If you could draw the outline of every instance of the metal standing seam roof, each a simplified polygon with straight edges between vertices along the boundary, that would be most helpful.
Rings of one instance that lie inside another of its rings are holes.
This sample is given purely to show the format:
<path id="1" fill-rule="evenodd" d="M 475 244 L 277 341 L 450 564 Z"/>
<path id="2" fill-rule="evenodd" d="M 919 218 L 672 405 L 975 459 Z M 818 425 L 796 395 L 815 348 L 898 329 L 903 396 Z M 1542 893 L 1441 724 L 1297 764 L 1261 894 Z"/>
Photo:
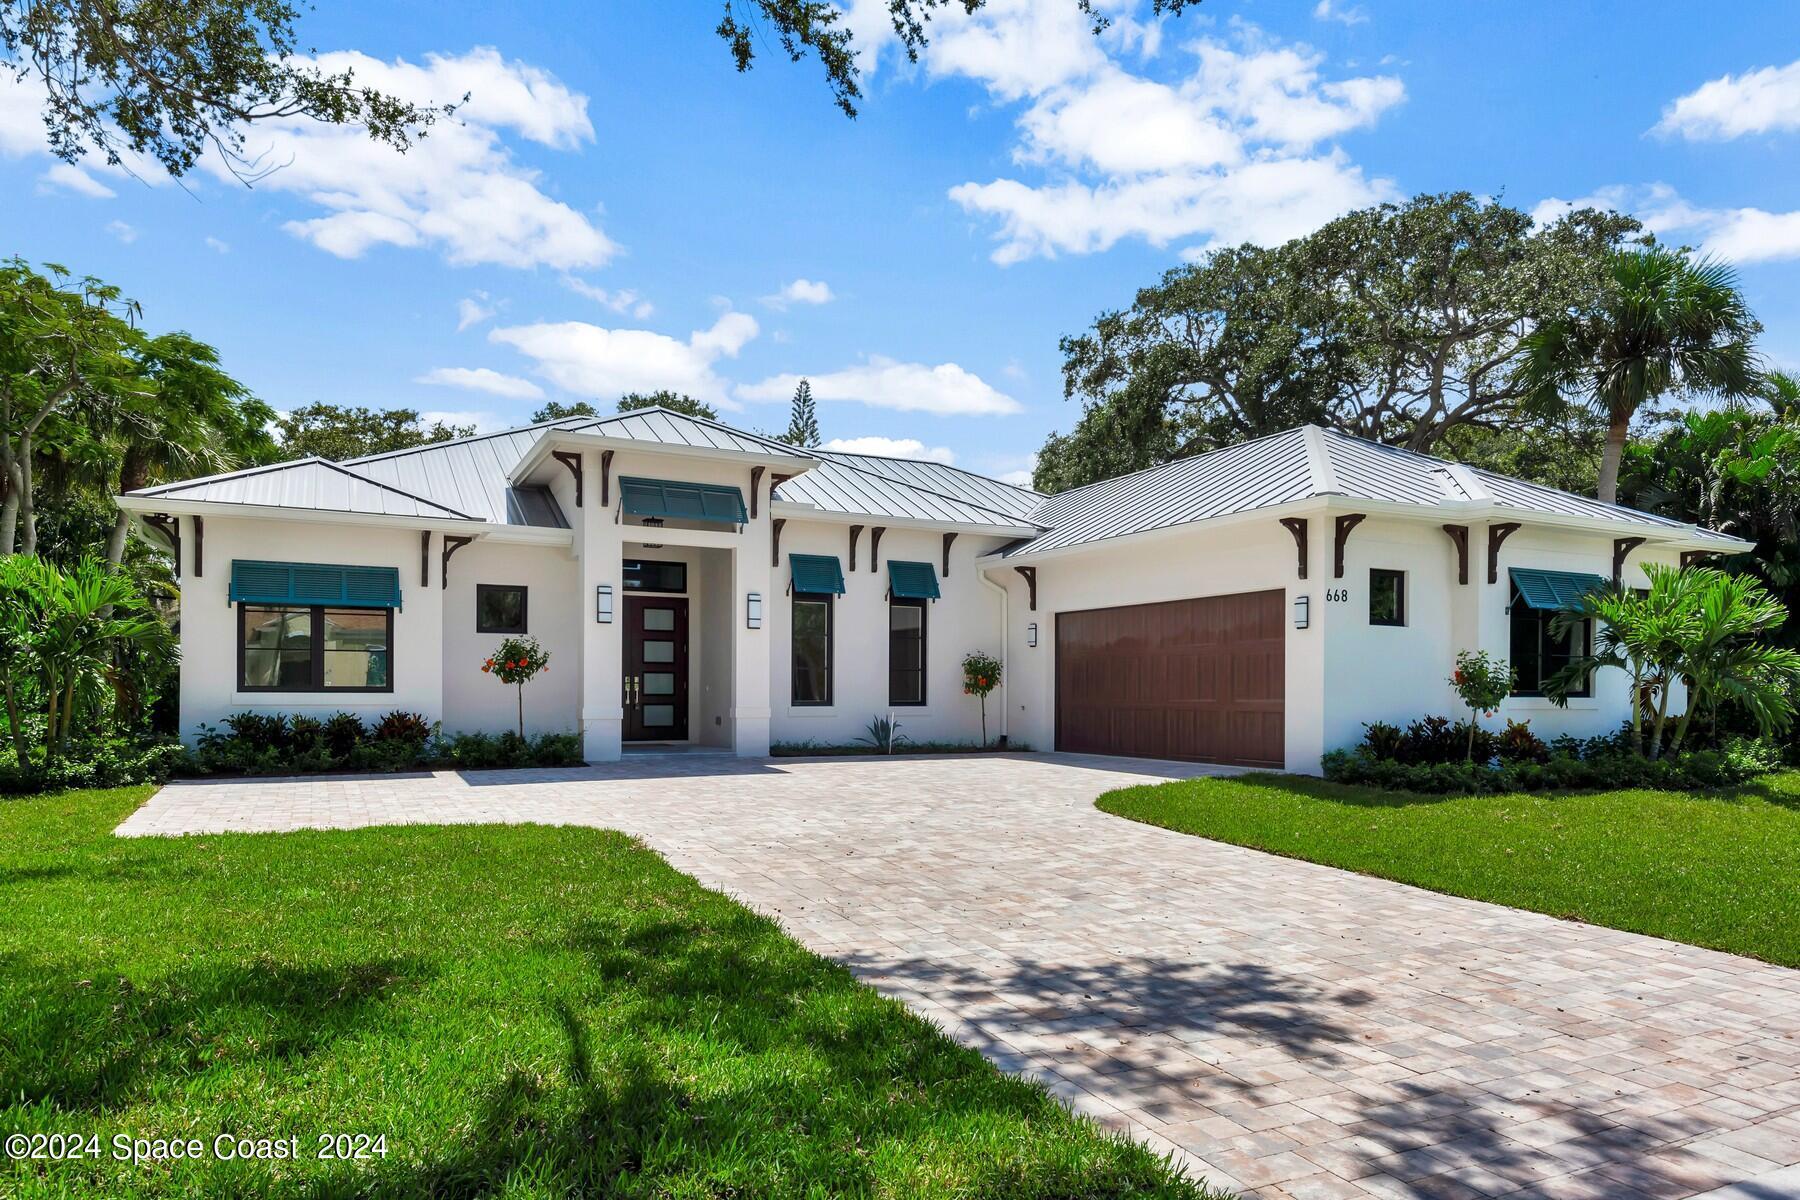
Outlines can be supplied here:
<path id="1" fill-rule="evenodd" d="M 312 509 L 320 511 L 440 519 L 477 519 L 470 514 L 387 483 L 370 478 L 318 457 L 304 459 L 139 490 L 129 494 L 219 503 Z"/>
<path id="2" fill-rule="evenodd" d="M 814 468 L 781 484 L 774 497 L 781 502 L 811 506 L 826 513 L 997 527 L 1009 531 L 1031 526 L 1033 522 L 923 489 L 827 458 Z"/>
<path id="3" fill-rule="evenodd" d="M 1490 502 L 1501 508 L 1620 522 L 1695 535 L 1685 523 L 1317 427 L 1302 427 L 1048 497 L 1030 513 L 1031 520 L 1051 528 L 1045 535 L 1004 548 L 1003 555 L 1032 554 L 1324 496 L 1434 507 L 1449 503 Z M 1723 536 L 1699 530 L 1699 536 L 1727 540 Z"/>
<path id="4" fill-rule="evenodd" d="M 437 443 L 345 461 L 342 465 L 365 477 L 427 497 L 436 502 L 494 523 L 524 523 L 511 518 L 520 499 L 510 486 L 510 472 L 547 430 L 585 423 L 592 418 L 579 417 Z"/>
<path id="5" fill-rule="evenodd" d="M 894 458 L 826 450 L 814 450 L 820 457 L 1023 520 L 1044 498 L 1043 493 L 976 474 L 947 464 L 925 460 Z"/>

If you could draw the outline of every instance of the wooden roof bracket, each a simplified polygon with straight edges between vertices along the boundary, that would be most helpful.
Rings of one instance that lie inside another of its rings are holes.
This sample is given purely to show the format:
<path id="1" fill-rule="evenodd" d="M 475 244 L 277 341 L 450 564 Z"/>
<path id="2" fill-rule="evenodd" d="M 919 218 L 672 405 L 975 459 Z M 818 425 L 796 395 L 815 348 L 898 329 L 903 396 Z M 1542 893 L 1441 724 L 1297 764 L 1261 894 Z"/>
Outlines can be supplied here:
<path id="1" fill-rule="evenodd" d="M 1338 516 L 1335 522 L 1334 545 L 1334 578 L 1343 579 L 1345 567 L 1344 557 L 1346 544 L 1351 531 L 1358 525 L 1367 519 L 1365 514 L 1352 513 Z"/>
<path id="2" fill-rule="evenodd" d="M 1015 570 L 1024 578 L 1028 586 L 1029 610 L 1035 612 L 1037 608 L 1037 574 L 1035 566 L 1015 566 Z"/>
<path id="3" fill-rule="evenodd" d="M 450 559 L 455 552 L 475 539 L 471 536 L 450 535 L 446 534 L 444 540 L 444 544 L 441 554 L 440 577 L 440 586 L 447 590 L 448 582 L 448 566 Z"/>
<path id="4" fill-rule="evenodd" d="M 786 518 L 774 518 L 771 523 L 772 533 L 772 552 L 771 567 L 779 567 L 780 557 L 780 542 L 782 530 L 786 523 Z"/>
<path id="5" fill-rule="evenodd" d="M 1489 526 L 1488 544 L 1487 581 L 1490 585 L 1498 583 L 1498 562 L 1500 550 L 1503 543 L 1510 535 L 1522 527 L 1519 522 L 1503 522 Z"/>
<path id="6" fill-rule="evenodd" d="M 1630 552 L 1646 542 L 1646 537 L 1617 537 L 1613 544 L 1612 567 L 1612 581 L 1615 586 L 1621 584 L 1624 564 Z"/>
<path id="7" fill-rule="evenodd" d="M 1280 518 L 1280 524 L 1291 533 L 1297 545 L 1297 578 L 1305 581 L 1308 573 L 1308 522 L 1306 518 L 1292 517 Z"/>
<path id="8" fill-rule="evenodd" d="M 601 497 L 600 501 L 603 508 L 610 507 L 610 467 L 615 452 L 611 449 L 602 450 L 601 459 Z"/>
<path id="9" fill-rule="evenodd" d="M 879 545 L 886 527 L 872 527 L 871 532 L 870 565 L 871 573 L 878 570 Z"/>
<path id="10" fill-rule="evenodd" d="M 947 579 L 950 574 L 950 553 L 952 544 L 959 535 L 955 532 L 945 532 L 943 536 L 942 571 L 942 576 Z"/>
<path id="11" fill-rule="evenodd" d="M 758 516 L 758 505 L 760 484 L 761 478 L 765 471 L 765 467 L 760 464 L 751 468 L 749 516 L 752 521 Z"/>
<path id="12" fill-rule="evenodd" d="M 174 575 L 178 580 L 182 574 L 179 518 L 164 514 L 147 514 L 142 518 L 145 525 L 155 530 L 167 541 L 174 560 Z"/>
<path id="13" fill-rule="evenodd" d="M 583 507 L 584 484 L 581 453 L 577 452 L 551 450 L 551 456 L 569 470 L 574 480 L 574 498 L 575 508 Z"/>
<path id="14" fill-rule="evenodd" d="M 431 538 L 430 530 L 421 531 L 420 556 L 420 587 L 429 587 L 429 557 Z"/>
<path id="15" fill-rule="evenodd" d="M 856 569 L 856 555 L 858 541 L 864 526 L 860 524 L 854 524 L 849 527 L 848 564 L 848 571 L 853 574 Z"/>
<path id="16" fill-rule="evenodd" d="M 1470 531 L 1468 525 L 1444 524 L 1442 528 L 1452 541 L 1456 549 L 1458 566 L 1458 585 L 1467 585 L 1469 581 L 1469 537 Z"/>

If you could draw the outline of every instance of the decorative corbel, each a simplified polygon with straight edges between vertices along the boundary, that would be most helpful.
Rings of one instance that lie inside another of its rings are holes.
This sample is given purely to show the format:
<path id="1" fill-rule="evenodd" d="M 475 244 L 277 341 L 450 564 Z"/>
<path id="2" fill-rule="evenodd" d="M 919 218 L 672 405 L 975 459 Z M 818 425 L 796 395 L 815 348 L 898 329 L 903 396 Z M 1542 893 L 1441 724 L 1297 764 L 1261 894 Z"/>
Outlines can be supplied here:
<path id="1" fill-rule="evenodd" d="M 952 544 L 958 535 L 956 532 L 945 532 L 943 536 L 942 565 L 942 576 L 947 579 L 950 574 L 950 553 Z"/>
<path id="2" fill-rule="evenodd" d="M 1304 518 L 1289 517 L 1280 519 L 1280 524 L 1292 534 L 1297 546 L 1297 563 L 1298 579 L 1306 580 L 1308 571 L 1308 521 Z"/>
<path id="3" fill-rule="evenodd" d="M 1467 585 L 1469 581 L 1469 529 L 1468 525 L 1444 524 L 1442 528 L 1452 541 L 1457 551 L 1458 569 L 1458 584 Z"/>
<path id="4" fill-rule="evenodd" d="M 179 518 L 163 514 L 147 514 L 142 518 L 145 525 L 157 531 L 168 543 L 174 562 L 173 574 L 178 580 L 182 575 Z"/>
<path id="5" fill-rule="evenodd" d="M 774 518 L 771 523 L 772 533 L 772 558 L 771 563 L 772 567 L 778 567 L 780 560 L 779 545 L 783 528 L 786 523 L 786 518 Z"/>
<path id="6" fill-rule="evenodd" d="M 1338 516 L 1335 522 L 1334 545 L 1334 578 L 1343 579 L 1345 567 L 1344 557 L 1347 540 L 1354 528 L 1366 519 L 1366 514 L 1351 513 Z"/>
<path id="7" fill-rule="evenodd" d="M 450 559 L 455 552 L 475 539 L 471 536 L 448 535 L 444 536 L 444 544 L 441 554 L 440 579 L 440 587 L 447 589 L 448 581 L 448 566 Z"/>
<path id="8" fill-rule="evenodd" d="M 1035 612 L 1037 608 L 1037 597 L 1036 568 L 1032 566 L 1016 566 L 1015 570 L 1024 578 L 1028 586 L 1028 592 L 1029 610 Z"/>
<path id="9" fill-rule="evenodd" d="M 1704 550 L 1690 550 L 1681 552 L 1679 559 L 1679 566 L 1684 569 L 1698 565 L 1703 560 L 1717 553 L 1716 551 Z"/>
<path id="10" fill-rule="evenodd" d="M 1615 586 L 1621 584 L 1623 568 L 1627 557 L 1632 550 L 1645 543 L 1646 537 L 1623 537 L 1614 539 L 1612 561 L 1612 580 Z"/>
<path id="11" fill-rule="evenodd" d="M 601 503 L 603 509 L 610 507 L 610 466 L 615 452 L 610 449 L 602 450 L 601 459 Z"/>
<path id="12" fill-rule="evenodd" d="M 756 465 L 751 470 L 750 504 L 749 509 L 750 518 L 754 520 L 758 515 L 760 480 L 765 471 L 765 467 L 761 465 Z"/>
<path id="13" fill-rule="evenodd" d="M 583 504 L 584 486 L 582 462 L 582 455 L 578 452 L 551 450 L 551 456 L 567 468 L 573 477 L 575 488 L 575 507 L 580 508 Z"/>
<path id="14" fill-rule="evenodd" d="M 1501 547 L 1504 541 L 1522 526 L 1517 522 L 1505 522 L 1491 525 L 1489 529 L 1488 546 L 1487 581 L 1490 585 L 1498 583 L 1498 560 Z"/>
<path id="15" fill-rule="evenodd" d="M 195 578 L 200 578 L 203 574 L 204 519 L 201 515 L 193 515 L 192 520 L 194 538 L 193 555 L 193 570 Z"/>
<path id="16" fill-rule="evenodd" d="M 431 537 L 431 532 L 427 530 L 421 532 L 420 555 L 420 587 L 429 587 L 429 556 Z"/>
<path id="17" fill-rule="evenodd" d="M 879 547 L 880 541 L 885 531 L 885 527 L 872 527 L 871 532 L 870 567 L 871 573 L 878 570 Z"/>
<path id="18" fill-rule="evenodd" d="M 858 540 L 864 526 L 859 523 L 849 526 L 848 567 L 850 573 L 854 573 L 856 569 L 856 556 Z"/>

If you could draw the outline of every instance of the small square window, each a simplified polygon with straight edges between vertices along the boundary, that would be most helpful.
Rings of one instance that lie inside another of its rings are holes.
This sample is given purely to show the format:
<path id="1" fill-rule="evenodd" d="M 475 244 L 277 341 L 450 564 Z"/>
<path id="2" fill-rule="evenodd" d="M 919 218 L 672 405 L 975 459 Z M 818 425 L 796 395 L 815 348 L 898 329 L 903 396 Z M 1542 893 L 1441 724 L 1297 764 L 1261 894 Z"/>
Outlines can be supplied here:
<path id="1" fill-rule="evenodd" d="M 527 632 L 527 588 L 520 586 L 479 584 L 476 589 L 477 631 L 481 633 L 512 634 L 523 634 Z"/>
<path id="2" fill-rule="evenodd" d="M 1405 626 L 1405 572 L 1383 569 L 1372 569 L 1370 573 L 1369 606 L 1369 621 L 1371 625 L 1388 626 Z"/>

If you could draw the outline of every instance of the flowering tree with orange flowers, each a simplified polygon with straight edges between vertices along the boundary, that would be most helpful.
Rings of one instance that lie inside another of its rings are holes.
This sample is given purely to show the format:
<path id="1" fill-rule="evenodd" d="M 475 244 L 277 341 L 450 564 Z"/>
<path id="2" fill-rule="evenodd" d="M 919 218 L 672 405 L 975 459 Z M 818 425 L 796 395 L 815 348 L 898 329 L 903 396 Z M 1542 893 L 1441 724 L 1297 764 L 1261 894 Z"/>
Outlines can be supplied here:
<path id="1" fill-rule="evenodd" d="M 963 689 L 964 693 L 978 696 L 981 700 L 982 746 L 987 746 L 985 703 L 988 696 L 1001 683 L 1003 667 L 1000 661 L 982 651 L 973 651 L 965 657 L 962 664 L 964 673 Z"/>
<path id="2" fill-rule="evenodd" d="M 514 685 L 518 690 L 518 707 L 519 735 L 524 738 L 523 707 L 523 686 L 540 672 L 547 671 L 549 656 L 534 637 L 511 637 L 502 642 L 484 663 L 482 672 L 496 675 L 503 684 Z"/>
<path id="3" fill-rule="evenodd" d="M 1470 710 L 1470 726 L 1466 760 L 1471 760 L 1477 719 L 1484 711 L 1491 717 L 1511 692 L 1516 682 L 1516 673 L 1505 660 L 1493 658 L 1485 651 L 1477 653 L 1464 650 L 1456 655 L 1454 671 L 1449 683 Z"/>

